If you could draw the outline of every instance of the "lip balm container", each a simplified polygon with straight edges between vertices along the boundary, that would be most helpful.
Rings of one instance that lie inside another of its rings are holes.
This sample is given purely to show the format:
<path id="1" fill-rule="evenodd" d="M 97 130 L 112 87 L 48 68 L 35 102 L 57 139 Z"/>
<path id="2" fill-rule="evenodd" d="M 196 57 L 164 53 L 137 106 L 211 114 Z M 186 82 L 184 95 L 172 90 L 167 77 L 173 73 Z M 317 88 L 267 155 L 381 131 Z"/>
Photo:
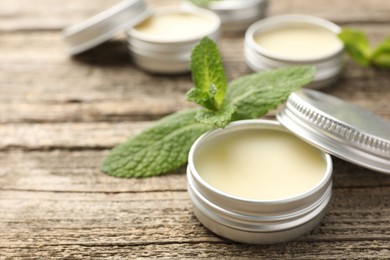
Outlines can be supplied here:
<path id="1" fill-rule="evenodd" d="M 268 0 L 225 0 L 213 1 L 207 4 L 202 5 L 200 4 L 195 4 L 188 0 L 183 0 L 183 4 L 184 6 L 205 8 L 216 13 L 220 17 L 222 25 L 221 28 L 224 33 L 238 33 L 243 32 L 253 23 L 264 17 L 267 9 L 268 4 Z"/>
<path id="2" fill-rule="evenodd" d="M 248 28 L 245 37 L 244 51 L 246 62 L 254 71 L 261 71 L 284 66 L 295 65 L 312 65 L 316 67 L 317 73 L 313 82 L 309 87 L 316 88 L 320 88 L 330 85 L 336 81 L 342 73 L 343 65 L 342 59 L 343 49 L 343 45 L 337 36 L 341 29 L 335 24 L 331 22 L 320 18 L 304 15 L 281 15 L 267 18 L 255 23 Z"/>
<path id="3" fill-rule="evenodd" d="M 390 174 L 390 123 L 367 111 L 326 94 L 308 89 L 303 89 L 291 94 L 284 107 L 277 115 L 278 121 L 268 120 L 246 120 L 233 122 L 223 129 L 214 130 L 204 134 L 193 144 L 189 154 L 187 172 L 187 188 L 195 215 L 202 224 L 216 234 L 234 241 L 253 244 L 269 244 L 293 240 L 311 232 L 321 222 L 332 194 L 332 161 L 329 153 L 350 162 L 372 170 Z"/>
<path id="4" fill-rule="evenodd" d="M 142 22 L 132 27 L 128 32 L 129 49 L 136 64 L 143 69 L 152 73 L 169 74 L 188 72 L 190 68 L 189 67 L 191 52 L 195 45 L 205 36 L 217 41 L 219 37 L 220 20 L 215 14 L 207 10 L 199 9 L 193 9 L 189 10 L 181 9 L 167 9 L 165 10 L 156 10 L 152 12 L 151 16 Z"/>
<path id="5" fill-rule="evenodd" d="M 231 135 L 246 134 L 250 131 L 254 131 L 260 134 L 271 132 L 275 134 L 284 133 L 295 138 L 288 130 L 275 121 L 265 120 L 245 120 L 233 123 L 224 129 L 216 130 L 202 136 L 195 142 L 190 152 L 187 174 L 188 182 L 188 192 L 193 205 L 195 215 L 206 227 L 215 233 L 226 238 L 240 242 L 255 244 L 265 244 L 289 241 L 310 232 L 322 219 L 325 213 L 325 209 L 330 199 L 332 183 L 331 177 L 332 173 L 332 162 L 330 156 L 316 149 L 317 159 L 321 169 L 320 178 L 301 191 L 292 195 L 271 194 L 271 199 L 254 199 L 257 195 L 255 191 L 247 197 L 235 195 L 217 188 L 206 181 L 202 174 L 202 170 L 207 171 L 207 166 L 202 167 L 202 163 L 199 159 L 204 146 L 219 138 L 230 139 Z M 220 180 L 213 183 L 218 184 L 225 178 L 229 178 L 233 174 L 239 175 L 237 179 L 231 182 L 232 185 L 246 185 L 237 180 L 243 173 L 239 171 L 221 173 Z M 273 184 L 268 183 L 257 183 L 257 190 L 260 196 L 267 198 L 268 194 L 262 194 L 261 189 Z M 276 174 L 271 169 L 264 173 L 264 182 L 268 179 L 267 175 Z M 246 179 L 247 183 L 253 183 L 254 179 Z M 301 177 L 301 173 L 295 173 L 291 170 L 291 173 Z M 283 157 L 279 157 L 279 163 L 283 163 Z M 277 189 L 268 193 L 280 193 Z M 276 180 L 271 180 L 271 181 L 274 185 Z M 284 176 L 289 176 L 287 171 Z M 298 184 L 300 180 L 294 180 Z M 241 156 L 252 156 L 249 154 Z M 216 171 L 210 174 L 217 174 Z"/>
<path id="6" fill-rule="evenodd" d="M 77 55 L 95 47 L 111 39 L 121 32 L 127 32 L 128 38 L 128 46 L 133 59 L 134 63 L 144 70 L 154 73 L 165 74 L 173 74 L 187 72 L 189 71 L 190 59 L 191 52 L 193 48 L 203 37 L 207 36 L 215 41 L 219 39 L 220 24 L 220 20 L 218 16 L 212 12 L 204 9 L 196 8 L 190 10 L 184 9 L 171 9 L 149 10 L 143 0 L 124 0 L 116 5 L 78 24 L 66 28 L 63 32 L 64 38 L 69 47 L 69 53 L 72 55 Z"/>
<path id="7" fill-rule="evenodd" d="M 108 9 L 85 20 L 77 24 L 68 27 L 63 30 L 64 39 L 68 45 L 68 50 L 70 55 L 77 55 L 95 47 L 109 40 L 121 32 L 122 32 L 143 20 L 150 15 L 150 13 L 146 6 L 145 2 L 142 0 L 124 0 Z"/>

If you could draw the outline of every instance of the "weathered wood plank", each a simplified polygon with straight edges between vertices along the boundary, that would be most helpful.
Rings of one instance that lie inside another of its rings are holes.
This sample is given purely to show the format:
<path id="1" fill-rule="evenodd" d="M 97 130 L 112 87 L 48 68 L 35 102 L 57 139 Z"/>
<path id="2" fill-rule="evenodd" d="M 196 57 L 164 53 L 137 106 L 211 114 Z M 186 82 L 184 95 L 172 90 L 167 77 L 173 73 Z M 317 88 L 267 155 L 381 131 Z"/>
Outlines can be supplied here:
<path id="1" fill-rule="evenodd" d="M 28 152 L 16 151 L 0 154 L 0 187 L 4 190 L 18 190 L 70 192 L 103 193 L 139 192 L 162 191 L 183 191 L 187 188 L 183 168 L 176 174 L 169 174 L 169 176 L 157 177 L 142 179 L 125 179 L 110 177 L 100 172 L 99 168 L 108 151 L 66 151 L 57 150 L 48 152 Z"/>
<path id="2" fill-rule="evenodd" d="M 34 259 L 40 259 L 50 257 L 50 259 L 83 259 L 87 258 L 100 259 L 141 259 L 139 258 L 156 259 L 244 259 L 320 259 L 388 259 L 390 242 L 386 242 L 373 240 L 365 242 L 357 241 L 339 242 L 341 241 L 329 242 L 321 242 L 313 243 L 309 242 L 289 243 L 281 245 L 261 246 L 239 244 L 200 242 L 195 244 L 189 243 L 149 244 L 135 246 L 125 243 L 107 244 L 95 244 L 95 246 L 85 245 L 66 245 L 44 246 L 8 248 L 2 252 L 4 256 L 14 260 L 16 256 L 23 258 Z"/>
<path id="3" fill-rule="evenodd" d="M 186 190 L 186 185 L 185 168 L 179 169 L 176 173 L 172 173 L 164 176 L 142 179 L 125 179 L 110 177 L 100 172 L 99 168 L 108 151 L 107 150 L 97 151 L 90 150 L 84 151 L 66 151 L 62 150 L 44 151 L 30 151 L 28 152 L 17 150 L 0 153 L 0 186 L 2 190 L 28 191 L 74 192 L 97 193 L 126 193 L 160 191 L 182 191 Z M 344 188 L 385 187 L 390 187 L 390 179 L 388 175 L 378 173 L 335 159 L 333 179 L 335 188 Z"/>
<path id="4" fill-rule="evenodd" d="M 220 242 L 224 240 L 211 234 L 193 216 L 187 192 L 163 192 L 107 194 L 63 193 L 23 192 L 1 191 L 0 196 L 2 210 L 0 214 L 0 247 L 27 246 L 37 246 L 69 244 L 95 245 L 101 243 L 125 243 L 129 245 L 180 243 L 213 242 Z M 390 197 L 389 188 L 370 188 L 368 189 L 335 189 L 333 198 L 329 207 L 329 211 L 321 225 L 315 233 L 302 238 L 302 241 L 335 241 L 382 240 L 389 243 L 390 237 Z"/>
<path id="5" fill-rule="evenodd" d="M 0 149 L 7 149 L 15 147 L 20 147 L 28 150 L 47 149 L 69 149 L 73 150 L 78 149 L 96 149 L 109 148 L 126 140 L 128 136 L 133 136 L 152 124 L 152 122 L 140 122 L 130 123 L 126 122 L 113 124 L 109 123 L 73 123 L 51 124 L 5 124 L 0 127 Z"/>
<path id="6" fill-rule="evenodd" d="M 65 27 L 84 20 L 96 14 L 109 8 L 121 0 L 104 0 L 96 1 L 92 0 L 72 1 L 46 0 L 36 0 L 33 5 L 27 0 L 18 0 L 14 1 L 10 0 L 4 0 L 2 3 L 2 7 L 0 10 L 0 30 L 9 31 L 50 30 L 61 30 Z M 150 7 L 169 6 L 177 6 L 180 2 L 177 0 L 146 0 Z"/>
<path id="7" fill-rule="evenodd" d="M 155 120 L 159 119 L 163 116 L 176 112 L 176 111 L 195 107 L 196 105 L 185 101 L 184 97 L 176 98 L 167 96 L 166 101 L 151 98 L 144 101 L 140 100 L 124 101 L 116 101 L 89 102 L 49 103 L 50 104 L 40 103 L 36 104 L 32 103 L 22 103 L 0 104 L 0 123 L 4 124 L 35 123 L 54 123 L 79 122 L 83 123 L 88 122 L 106 122 L 119 123 L 125 121 L 134 121 Z"/>
<path id="8" fill-rule="evenodd" d="M 35 0 L 32 6 L 28 0 L 3 0 L 0 12 L 0 31 L 51 30 L 60 30 L 68 25 L 76 23 L 106 9 L 119 1 L 111 1 L 107 0 L 95 1 L 91 0 L 75 1 L 45 0 Z M 270 1 L 270 7 L 268 15 L 273 15 L 287 13 L 303 13 L 323 17 L 341 23 L 357 22 L 362 23 L 377 22 L 381 23 L 390 21 L 389 13 L 390 7 L 387 0 L 372 0 L 370 1 L 358 0 L 339 1 L 335 0 L 317 0 L 313 1 L 299 0 L 277 0 L 275 1 Z M 168 6 L 178 6 L 181 0 L 148 0 L 148 4 L 153 8 Z"/>

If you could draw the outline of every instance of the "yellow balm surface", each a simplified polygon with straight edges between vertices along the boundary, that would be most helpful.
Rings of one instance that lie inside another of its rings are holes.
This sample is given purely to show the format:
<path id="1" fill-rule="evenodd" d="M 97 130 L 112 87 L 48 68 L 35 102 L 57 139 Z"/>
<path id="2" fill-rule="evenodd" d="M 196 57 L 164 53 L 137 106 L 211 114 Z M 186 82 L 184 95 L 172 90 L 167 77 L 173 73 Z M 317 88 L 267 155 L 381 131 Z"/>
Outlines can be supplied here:
<path id="1" fill-rule="evenodd" d="M 135 27 L 135 30 L 150 37 L 158 39 L 164 41 L 176 41 L 183 40 L 207 33 L 212 25 L 212 21 L 208 18 L 204 16 L 190 13 L 168 13 L 164 14 L 160 14 L 152 16 Z"/>
<path id="2" fill-rule="evenodd" d="M 248 199 L 267 200 L 285 199 L 305 193 L 320 183 L 326 172 L 326 162 L 320 151 L 291 134 L 282 131 L 281 130 L 250 130 L 227 134 L 205 144 L 198 152 L 195 159 L 195 167 L 200 176 L 209 184 L 221 191 L 228 194 Z"/>
<path id="3" fill-rule="evenodd" d="M 342 47 L 342 43 L 333 32 L 317 26 L 311 25 L 293 25 L 285 28 L 280 28 L 264 32 L 260 32 L 255 35 L 254 39 L 257 44 L 264 49 L 277 55 L 292 59 L 313 58 L 329 55 Z"/>

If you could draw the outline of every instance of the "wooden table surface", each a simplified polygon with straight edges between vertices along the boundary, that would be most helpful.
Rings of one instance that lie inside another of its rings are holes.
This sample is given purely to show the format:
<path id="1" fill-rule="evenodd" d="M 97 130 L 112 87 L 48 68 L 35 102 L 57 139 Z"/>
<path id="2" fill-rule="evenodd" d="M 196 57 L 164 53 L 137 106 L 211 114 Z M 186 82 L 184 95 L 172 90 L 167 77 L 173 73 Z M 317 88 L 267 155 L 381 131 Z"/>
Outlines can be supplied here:
<path id="1" fill-rule="evenodd" d="M 142 130 L 164 115 L 193 106 L 185 101 L 185 93 L 192 85 L 190 75 L 170 76 L 152 76 L 140 70 L 130 61 L 123 35 L 75 59 L 69 58 L 61 34 L 62 28 L 86 18 L 114 4 L 112 0 L 1 0 L 0 7 L 0 253 L 0 259 L 46 259 L 103 258 L 112 259 L 146 257 L 170 258 L 248 258 L 313 258 L 317 259 L 344 258 L 390 258 L 390 176 L 361 168 L 337 159 L 334 160 L 334 191 L 327 215 L 316 233 L 290 243 L 263 246 L 239 244 L 217 237 L 201 225 L 193 215 L 187 194 L 184 170 L 160 177 L 141 179 L 120 179 L 107 176 L 99 171 L 100 165 L 110 148 Z M 287 13 L 304 13 L 327 18 L 341 25 L 355 27 L 365 31 L 375 44 L 390 33 L 390 2 L 386 0 L 271 0 L 268 15 Z M 362 68 L 347 61 L 343 80 L 324 91 L 370 110 L 390 120 L 390 71 Z M 251 72 L 245 64 L 242 50 L 243 36 L 222 38 L 221 46 L 228 77 L 232 79 Z M 148 1 L 152 7 L 177 5 L 177 1 Z"/>

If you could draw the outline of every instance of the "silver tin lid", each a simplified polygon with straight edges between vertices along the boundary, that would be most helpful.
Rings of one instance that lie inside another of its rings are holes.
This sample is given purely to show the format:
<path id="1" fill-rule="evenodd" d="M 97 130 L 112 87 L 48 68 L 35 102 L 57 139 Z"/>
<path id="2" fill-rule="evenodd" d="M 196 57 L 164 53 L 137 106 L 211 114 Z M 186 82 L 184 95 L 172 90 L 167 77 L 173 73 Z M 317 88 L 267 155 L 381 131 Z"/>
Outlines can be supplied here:
<path id="1" fill-rule="evenodd" d="M 63 32 L 64 38 L 69 46 L 69 53 L 72 55 L 76 55 L 94 47 L 112 38 L 117 34 L 127 29 L 143 20 L 150 15 L 150 14 L 143 0 L 125 0 L 110 8 L 78 24 L 65 28 Z"/>
<path id="2" fill-rule="evenodd" d="M 260 19 L 264 17 L 268 4 L 268 0 L 234 0 L 212 1 L 208 3 L 195 3 L 189 0 L 182 0 L 184 7 L 198 7 L 205 8 L 212 11 L 218 15 L 221 20 L 222 24 L 222 31 L 228 33 L 236 33 L 245 31 L 251 24 Z"/>
<path id="3" fill-rule="evenodd" d="M 316 91 L 307 89 L 303 89 L 291 94 L 288 99 L 285 108 L 277 114 L 277 118 L 283 125 L 295 134 L 313 145 L 335 156 L 355 164 L 377 171 L 390 174 L 390 122 L 383 119 L 361 108 L 326 94 Z"/>
<path id="4" fill-rule="evenodd" d="M 217 13 L 220 17 L 223 22 L 230 22 L 244 20 L 249 17 L 259 18 L 262 14 L 267 4 L 267 0 L 248 0 L 244 1 L 240 0 L 225 0 L 223 1 L 213 1 L 206 5 L 207 8 Z M 245 13 L 240 12 L 245 10 Z M 243 13 L 246 16 L 242 17 Z"/>

